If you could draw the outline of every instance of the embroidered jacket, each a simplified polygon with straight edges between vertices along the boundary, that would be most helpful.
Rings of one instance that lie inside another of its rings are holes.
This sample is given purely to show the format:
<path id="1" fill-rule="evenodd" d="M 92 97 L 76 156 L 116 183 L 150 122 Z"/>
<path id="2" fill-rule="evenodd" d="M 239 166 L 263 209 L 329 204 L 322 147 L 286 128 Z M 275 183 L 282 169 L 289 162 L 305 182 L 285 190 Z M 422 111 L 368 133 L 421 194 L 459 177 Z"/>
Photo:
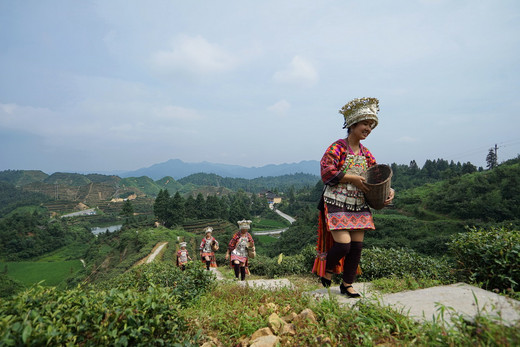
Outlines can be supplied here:
<path id="1" fill-rule="evenodd" d="M 334 185 L 338 184 L 345 174 L 342 170 L 346 160 L 347 154 L 354 154 L 348 145 L 347 141 L 344 139 L 339 139 L 329 146 L 325 152 L 320 162 L 321 170 L 321 178 L 325 185 Z M 370 167 L 376 164 L 376 160 L 369 150 L 360 143 L 360 155 L 365 155 L 367 166 Z"/>
<path id="2" fill-rule="evenodd" d="M 218 243 L 214 237 L 212 235 L 211 239 L 207 239 L 205 236 L 202 240 L 199 249 L 201 252 L 210 253 L 214 251 L 210 248 L 213 243 L 214 242 L 218 244 Z"/>
<path id="3" fill-rule="evenodd" d="M 228 246 L 228 250 L 231 252 L 236 248 L 237 244 L 241 237 L 247 237 L 249 243 L 253 246 L 254 246 L 254 241 L 251 235 L 250 235 L 247 231 L 245 235 L 242 235 L 240 231 L 236 233 L 235 233 L 231 240 L 230 241 Z"/>

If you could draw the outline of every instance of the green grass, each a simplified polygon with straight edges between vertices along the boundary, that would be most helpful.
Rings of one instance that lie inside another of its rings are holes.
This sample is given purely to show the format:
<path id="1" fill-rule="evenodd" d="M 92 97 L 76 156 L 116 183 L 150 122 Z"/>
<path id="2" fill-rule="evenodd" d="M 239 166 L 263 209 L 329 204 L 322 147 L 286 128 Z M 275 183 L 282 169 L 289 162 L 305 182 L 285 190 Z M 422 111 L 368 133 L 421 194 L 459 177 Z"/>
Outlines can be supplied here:
<path id="1" fill-rule="evenodd" d="M 253 222 L 253 232 L 255 231 L 272 230 L 284 228 L 289 226 L 290 225 L 288 222 L 270 219 L 256 218 Z"/>
<path id="2" fill-rule="evenodd" d="M 82 268 L 82 263 L 78 260 L 69 260 L 65 261 L 45 262 L 0 262 L 0 269 L 4 274 L 7 269 L 7 275 L 16 280 L 28 286 L 43 281 L 42 285 L 47 286 L 55 286 L 59 284 L 72 274 Z"/>
<path id="3" fill-rule="evenodd" d="M 81 258 L 85 252 L 89 247 L 89 243 L 73 243 L 46 254 L 34 260 L 40 262 L 52 262 L 68 260 L 72 260 Z"/>
<path id="4" fill-rule="evenodd" d="M 280 346 L 372 346 L 376 345 L 395 346 L 517 346 L 520 338 L 520 331 L 517 326 L 508 326 L 492 320 L 485 316 L 478 316 L 472 323 L 462 316 L 454 315 L 449 323 L 441 316 L 434 322 L 415 322 L 404 313 L 368 300 L 361 300 L 351 307 L 340 305 L 334 297 L 315 300 L 303 292 L 314 288 L 316 281 L 312 277 L 304 276 L 290 279 L 296 286 L 295 290 L 285 289 L 273 291 L 238 286 L 234 283 L 221 283 L 194 305 L 180 313 L 189 322 L 187 333 L 192 335 L 201 330 L 203 341 L 216 341 L 230 346 L 239 345 L 245 341 L 257 330 L 269 326 L 268 319 L 273 312 L 283 317 L 293 313 L 298 314 L 309 307 L 316 317 L 316 322 L 304 321 L 294 321 L 295 335 L 280 335 Z M 404 281 L 403 288 L 408 286 Z"/>
<path id="5" fill-rule="evenodd" d="M 267 245 L 277 242 L 278 239 L 272 236 L 268 235 L 255 235 L 255 239 L 259 240 L 262 244 Z"/>
<path id="6" fill-rule="evenodd" d="M 24 206 L 18 207 L 12 211 L 7 214 L 7 216 L 11 216 L 15 214 L 25 214 L 34 213 L 35 211 L 38 213 L 46 213 L 47 211 L 46 209 L 40 206 L 32 205 L 28 205 L 30 206 Z"/>

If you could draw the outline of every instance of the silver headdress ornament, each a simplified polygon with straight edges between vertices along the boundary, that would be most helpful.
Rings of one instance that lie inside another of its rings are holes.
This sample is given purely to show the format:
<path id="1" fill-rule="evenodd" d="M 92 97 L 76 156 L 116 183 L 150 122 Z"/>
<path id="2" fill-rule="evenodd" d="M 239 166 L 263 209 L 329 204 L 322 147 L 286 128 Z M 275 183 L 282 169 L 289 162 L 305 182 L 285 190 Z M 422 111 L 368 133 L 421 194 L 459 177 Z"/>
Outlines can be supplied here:
<path id="1" fill-rule="evenodd" d="M 205 233 L 208 234 L 206 233 L 211 233 L 213 232 L 213 228 L 209 226 L 205 228 Z"/>
<path id="2" fill-rule="evenodd" d="M 239 221 L 237 222 L 239 226 L 239 227 L 241 230 L 244 229 L 250 229 L 250 224 L 253 222 L 250 220 L 244 220 L 246 219 Z"/>
<path id="3" fill-rule="evenodd" d="M 187 242 L 180 242 L 180 244 L 179 244 L 181 248 L 184 247 L 188 246 L 187 245 Z"/>
<path id="4" fill-rule="evenodd" d="M 354 99 L 342 107 L 339 111 L 339 113 L 343 114 L 345 121 L 343 128 L 348 128 L 353 125 L 361 121 L 366 120 L 373 120 L 374 122 L 372 128 L 373 130 L 378 124 L 379 100 L 376 98 L 365 97 L 363 98 Z"/>

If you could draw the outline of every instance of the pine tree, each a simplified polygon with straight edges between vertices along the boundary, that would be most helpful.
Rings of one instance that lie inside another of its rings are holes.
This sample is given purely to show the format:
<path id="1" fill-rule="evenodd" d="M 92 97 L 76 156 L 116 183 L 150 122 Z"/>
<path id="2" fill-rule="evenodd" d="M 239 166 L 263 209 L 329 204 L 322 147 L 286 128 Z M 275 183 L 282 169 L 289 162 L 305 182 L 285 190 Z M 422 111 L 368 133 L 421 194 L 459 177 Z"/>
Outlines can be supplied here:
<path id="1" fill-rule="evenodd" d="M 134 209 L 132 204 L 130 200 L 126 200 L 123 205 L 121 212 L 121 215 L 128 217 L 132 216 L 134 213 Z"/>
<path id="2" fill-rule="evenodd" d="M 164 226 L 169 227 L 177 225 L 181 225 L 184 221 L 185 217 L 185 211 L 184 200 L 180 194 L 177 191 L 174 196 L 170 199 L 168 211 L 168 216 Z"/>
<path id="3" fill-rule="evenodd" d="M 487 166 L 488 169 L 492 169 L 498 166 L 497 159 L 497 157 L 493 148 L 490 148 L 488 154 L 486 158 Z"/>
<path id="4" fill-rule="evenodd" d="M 154 203 L 153 209 L 154 211 L 155 216 L 160 223 L 164 224 L 166 221 L 168 217 L 168 209 L 170 198 L 170 197 L 169 193 L 167 189 L 163 190 L 161 189 L 158 194 Z"/>

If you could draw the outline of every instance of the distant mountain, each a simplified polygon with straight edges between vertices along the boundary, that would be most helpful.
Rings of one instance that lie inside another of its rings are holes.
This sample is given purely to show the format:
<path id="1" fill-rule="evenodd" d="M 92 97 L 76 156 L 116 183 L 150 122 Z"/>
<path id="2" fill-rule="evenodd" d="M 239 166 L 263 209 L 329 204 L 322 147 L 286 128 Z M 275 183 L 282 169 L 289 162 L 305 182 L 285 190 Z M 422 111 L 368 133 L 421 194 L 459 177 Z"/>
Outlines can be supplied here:
<path id="1" fill-rule="evenodd" d="M 177 180 L 195 173 L 212 173 L 223 177 L 252 179 L 260 177 L 279 176 L 300 173 L 315 175 L 319 175 L 319 162 L 312 160 L 289 164 L 285 163 L 276 165 L 272 164 L 260 167 L 246 167 L 237 165 L 219 164 L 207 162 L 191 163 L 187 163 L 177 159 L 172 159 L 165 162 L 153 165 L 149 167 L 127 172 L 120 173 L 119 177 L 134 177 L 147 176 L 155 180 L 163 179 L 163 177 L 170 176 Z"/>

